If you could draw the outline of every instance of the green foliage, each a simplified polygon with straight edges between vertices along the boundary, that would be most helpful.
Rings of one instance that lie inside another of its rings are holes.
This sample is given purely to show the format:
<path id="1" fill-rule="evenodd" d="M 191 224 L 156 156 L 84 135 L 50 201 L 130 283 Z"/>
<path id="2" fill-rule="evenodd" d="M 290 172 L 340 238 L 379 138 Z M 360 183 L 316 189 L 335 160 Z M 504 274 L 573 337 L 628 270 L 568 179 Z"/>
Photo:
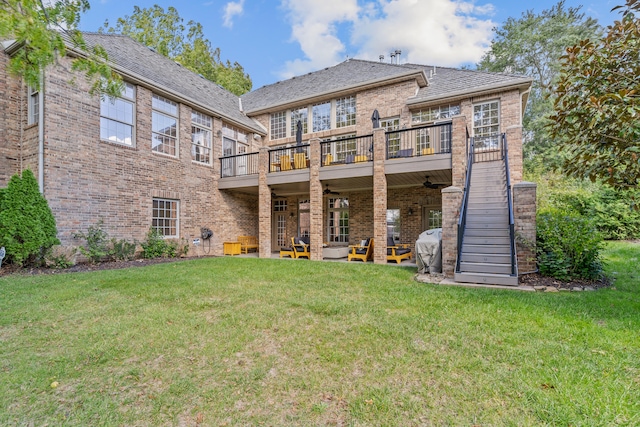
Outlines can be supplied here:
<path id="1" fill-rule="evenodd" d="M 538 264 L 541 274 L 564 280 L 579 279 L 595 279 L 600 277 L 602 273 L 602 265 L 600 257 L 600 252 L 602 248 L 602 238 L 593 221 L 578 215 L 561 211 L 556 208 L 538 212 L 537 219 L 537 244 Z"/>
<path id="2" fill-rule="evenodd" d="M 110 33 L 124 34 L 153 49 L 157 52 L 180 63 L 185 67 L 220 85 L 238 96 L 251 90 L 252 86 L 251 79 L 240 64 L 228 61 L 224 62 L 220 59 L 220 48 L 213 48 L 209 40 L 204 37 L 204 32 L 201 24 L 192 20 L 185 26 L 176 8 L 169 6 L 166 11 L 157 4 L 150 8 L 141 8 L 135 5 L 132 16 L 119 17 L 114 27 L 110 27 L 108 20 L 100 30 Z"/>
<path id="3" fill-rule="evenodd" d="M 549 129 L 551 135 L 558 140 L 566 155 L 563 167 L 565 172 L 574 176 L 589 178 L 593 181 L 601 179 L 618 189 L 635 188 L 640 178 L 640 74 L 640 19 L 633 13 L 640 13 L 640 0 L 627 0 L 627 8 L 621 20 L 608 27 L 607 35 L 599 41 L 584 40 L 567 50 L 567 54 L 562 57 L 561 73 L 556 88 L 557 95 Z"/>
<path id="4" fill-rule="evenodd" d="M 173 258 L 181 256 L 187 253 L 188 249 L 188 244 L 182 246 L 179 241 L 171 240 L 166 240 L 156 229 L 151 228 L 148 233 L 145 240 L 141 244 L 143 251 L 143 258 L 153 258 L 166 257 Z"/>
<path id="5" fill-rule="evenodd" d="M 31 171 L 27 169 L 20 175 L 16 174 L 11 178 L 0 202 L 0 246 L 5 246 L 7 254 L 7 260 L 18 265 L 31 264 L 41 264 L 48 250 L 55 245 L 60 243 L 56 236 L 57 232 L 55 220 L 47 202 L 39 191 L 38 184 L 35 177 Z"/>
<path id="6" fill-rule="evenodd" d="M 118 240 L 113 238 L 111 242 L 111 254 L 115 260 L 131 260 L 135 258 L 135 252 L 137 245 L 136 241 L 132 242 L 122 239 Z"/>
<path id="7" fill-rule="evenodd" d="M 12 39 L 21 44 L 21 48 L 10 57 L 9 69 L 14 75 L 22 76 L 27 84 L 37 88 L 41 87 L 41 73 L 47 66 L 55 63 L 58 57 L 64 55 L 67 49 L 65 39 L 75 48 L 85 51 L 86 56 L 73 58 L 73 69 L 83 72 L 91 85 L 91 92 L 116 96 L 121 93 L 122 87 L 121 79 L 107 64 L 108 59 L 105 50 L 99 46 L 88 47 L 77 28 L 80 13 L 89 9 L 89 0 L 61 0 L 53 2 L 44 2 L 37 0 L 5 0 L 0 3 L 0 40 Z"/>
<path id="8" fill-rule="evenodd" d="M 47 266 L 56 269 L 65 269 L 71 267 L 73 263 L 65 253 L 61 253 L 56 255 L 51 254 L 47 256 L 46 262 Z"/>
<path id="9" fill-rule="evenodd" d="M 82 239 L 86 240 L 86 247 L 82 246 L 79 248 L 80 253 L 87 257 L 93 264 L 104 260 L 110 253 L 108 233 L 103 228 L 104 224 L 101 218 L 96 224 L 88 227 L 87 233 L 82 232 L 74 233 L 73 237 L 77 239 Z"/>
<path id="10" fill-rule="evenodd" d="M 506 72 L 522 74 L 533 78 L 532 88 L 523 121 L 525 137 L 524 153 L 526 166 L 533 162 L 543 165 L 548 169 L 561 163 L 554 142 L 549 136 L 546 125 L 554 106 L 550 98 L 560 67 L 559 59 L 566 49 L 582 39 L 596 37 L 601 34 L 601 28 L 595 20 L 580 13 L 580 7 L 565 8 L 565 1 L 561 0 L 553 7 L 536 15 L 531 10 L 524 12 L 519 19 L 510 17 L 498 28 L 494 29 L 495 35 L 490 49 L 477 65 L 477 69 L 495 72 Z"/>

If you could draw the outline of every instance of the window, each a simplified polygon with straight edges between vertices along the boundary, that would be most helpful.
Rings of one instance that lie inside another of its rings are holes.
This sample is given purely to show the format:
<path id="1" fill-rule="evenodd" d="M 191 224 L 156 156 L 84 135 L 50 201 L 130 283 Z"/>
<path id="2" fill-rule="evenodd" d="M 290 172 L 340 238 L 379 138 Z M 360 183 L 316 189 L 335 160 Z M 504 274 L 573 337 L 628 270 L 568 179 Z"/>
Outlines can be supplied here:
<path id="1" fill-rule="evenodd" d="M 248 151 L 248 146 L 247 133 L 230 125 L 223 124 L 222 130 L 223 140 L 222 152 L 224 157 L 234 156 L 247 153 Z M 241 176 L 247 174 L 247 160 L 246 156 L 241 156 L 230 159 L 226 159 L 223 163 L 222 168 L 222 177 L 233 176 Z"/>
<path id="2" fill-rule="evenodd" d="M 306 199 L 307 200 L 298 200 L 298 236 L 303 237 L 310 237 L 310 200 Z"/>
<path id="3" fill-rule="evenodd" d="M 291 110 L 290 115 L 291 119 L 291 123 L 290 132 L 291 136 L 295 136 L 297 131 L 297 123 L 299 119 L 301 121 L 303 134 L 308 133 L 308 110 L 305 106 L 305 108 L 301 108 L 296 110 Z"/>
<path id="4" fill-rule="evenodd" d="M 475 145 L 477 149 L 496 149 L 498 145 L 500 125 L 499 122 L 499 101 L 488 102 L 474 105 L 473 116 L 473 133 L 475 141 Z"/>
<path id="5" fill-rule="evenodd" d="M 328 198 L 328 218 L 327 229 L 328 241 L 333 242 L 348 243 L 349 239 L 349 202 L 347 198 Z"/>
<path id="6" fill-rule="evenodd" d="M 271 139 L 277 139 L 286 137 L 286 113 L 284 110 L 283 112 L 273 113 L 271 115 Z"/>
<path id="7" fill-rule="evenodd" d="M 273 203 L 273 208 L 274 212 L 283 212 L 287 210 L 287 201 L 285 200 L 275 200 Z"/>
<path id="8" fill-rule="evenodd" d="M 423 224 L 423 229 L 428 230 L 426 229 L 442 228 L 442 211 L 441 207 L 423 207 L 423 216 L 422 220 Z"/>
<path id="9" fill-rule="evenodd" d="M 312 127 L 313 132 L 317 132 L 331 129 L 331 102 L 328 102 L 320 104 L 314 104 L 312 107 Z"/>
<path id="10" fill-rule="evenodd" d="M 160 96 L 154 94 L 152 100 L 152 151 L 173 156 L 177 156 L 177 137 L 178 107 L 177 103 Z"/>
<path id="11" fill-rule="evenodd" d="M 39 91 L 33 87 L 29 86 L 27 90 L 28 90 L 28 125 L 39 124 L 39 103 L 40 105 Z"/>
<path id="12" fill-rule="evenodd" d="M 133 146 L 134 142 L 134 122 L 135 100 L 135 93 L 134 86 L 128 83 L 125 83 L 123 92 L 120 97 L 116 98 L 105 97 L 100 104 L 100 139 L 129 146 Z"/>
<path id="13" fill-rule="evenodd" d="M 433 107 L 426 108 L 421 110 L 412 112 L 412 123 L 418 123 L 435 121 L 436 120 L 447 119 L 460 114 L 461 111 L 459 103 L 454 105 L 449 105 Z"/>
<path id="14" fill-rule="evenodd" d="M 337 99 L 336 104 L 336 126 L 337 128 L 354 125 L 356 124 L 356 101 L 354 96 Z"/>
<path id="15" fill-rule="evenodd" d="M 387 209 L 386 219 L 387 225 L 387 238 L 392 237 L 394 242 L 396 243 L 400 241 L 400 209 Z"/>
<path id="16" fill-rule="evenodd" d="M 400 149 L 400 135 L 397 133 L 387 133 L 387 146 L 388 154 L 390 157 L 394 156 L 396 152 Z M 400 119 L 398 118 L 390 118 L 386 119 L 381 119 L 380 124 L 381 128 L 383 128 L 388 132 L 394 131 L 399 129 L 400 125 L 399 123 Z"/>
<path id="17" fill-rule="evenodd" d="M 192 128 L 192 147 L 191 152 L 192 160 L 199 163 L 210 164 L 211 160 L 211 126 L 212 122 L 210 117 L 196 111 L 192 111 L 191 116 Z"/>
<path id="18" fill-rule="evenodd" d="M 178 237 L 178 200 L 158 199 L 154 198 L 153 201 L 152 224 L 152 228 L 158 231 L 158 233 L 166 237 Z"/>

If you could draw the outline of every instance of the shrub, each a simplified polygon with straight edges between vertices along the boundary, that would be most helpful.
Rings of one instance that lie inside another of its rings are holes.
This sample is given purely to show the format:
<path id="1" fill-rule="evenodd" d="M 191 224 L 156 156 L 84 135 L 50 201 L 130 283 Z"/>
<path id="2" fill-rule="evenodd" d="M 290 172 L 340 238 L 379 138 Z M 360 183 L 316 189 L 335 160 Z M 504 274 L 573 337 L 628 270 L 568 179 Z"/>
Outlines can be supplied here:
<path id="1" fill-rule="evenodd" d="M 561 280 L 569 280 L 578 278 L 585 279 L 596 279 L 602 276 L 602 265 L 600 257 L 600 252 L 602 248 L 602 237 L 596 228 L 593 221 L 578 215 L 555 209 L 550 209 L 538 212 L 537 221 L 537 247 L 538 263 L 541 274 L 557 278 Z"/>
<path id="2" fill-rule="evenodd" d="M 130 242 L 125 239 L 118 240 L 114 238 L 112 241 L 112 245 L 111 254 L 115 260 L 132 260 L 135 256 L 135 252 L 137 244 L 136 242 Z"/>
<path id="3" fill-rule="evenodd" d="M 5 246 L 9 262 L 19 265 L 32 264 L 41 265 L 44 261 L 46 253 L 55 245 L 59 243 L 55 220 L 46 200 L 39 191 L 38 184 L 35 177 L 31 171 L 27 169 L 20 175 L 16 174 L 10 180 L 0 199 L 0 246 Z"/>
<path id="4" fill-rule="evenodd" d="M 151 228 L 147 234 L 145 241 L 141 242 L 141 246 L 143 250 L 143 258 L 174 257 L 178 257 L 187 253 L 188 249 L 188 244 L 182 245 L 177 241 L 173 240 L 165 240 L 162 234 L 161 234 L 155 229 Z"/>
<path id="5" fill-rule="evenodd" d="M 47 256 L 47 266 L 51 268 L 58 269 L 65 269 L 71 267 L 73 263 L 66 254 L 62 253 L 56 255 L 51 254 Z"/>
<path id="6" fill-rule="evenodd" d="M 100 262 L 110 255 L 109 243 L 110 243 L 107 232 L 103 230 L 103 221 L 101 218 L 94 226 L 89 226 L 86 234 L 82 232 L 74 233 L 73 237 L 77 239 L 82 239 L 86 240 L 86 247 L 83 246 L 79 247 L 79 251 L 93 263 Z"/>

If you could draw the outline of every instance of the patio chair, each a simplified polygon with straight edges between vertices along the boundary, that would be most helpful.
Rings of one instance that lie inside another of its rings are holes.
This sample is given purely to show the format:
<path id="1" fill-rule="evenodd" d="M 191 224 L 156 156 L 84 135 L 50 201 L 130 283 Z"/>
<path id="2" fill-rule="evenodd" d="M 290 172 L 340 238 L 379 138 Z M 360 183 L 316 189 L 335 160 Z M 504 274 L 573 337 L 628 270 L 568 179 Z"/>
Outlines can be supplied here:
<path id="1" fill-rule="evenodd" d="M 292 258 L 296 258 L 296 254 L 293 248 L 294 247 L 281 247 L 279 255 L 280 258 L 283 258 L 284 256 L 288 256 Z M 293 238 L 292 241 L 293 243 Z"/>
<path id="2" fill-rule="evenodd" d="M 281 157 L 280 155 L 280 171 L 287 171 L 292 169 L 291 167 L 291 163 L 290 156 L 286 155 L 282 155 Z"/>
<path id="3" fill-rule="evenodd" d="M 328 153 L 330 154 L 326 154 L 324 160 L 323 164 L 324 166 L 328 166 L 332 164 L 333 160 L 333 158 L 332 154 Z"/>
<path id="4" fill-rule="evenodd" d="M 393 237 L 387 237 L 387 261 L 394 261 L 399 264 L 402 260 L 407 259 L 411 259 L 412 255 L 411 250 L 408 244 L 399 245 L 395 243 Z"/>
<path id="5" fill-rule="evenodd" d="M 295 153 L 294 156 L 294 163 L 295 169 L 305 169 L 307 166 L 307 161 L 305 153 Z"/>
<path id="6" fill-rule="evenodd" d="M 358 259 L 364 262 L 366 262 L 372 258 L 373 254 L 374 238 L 368 238 L 360 245 L 353 245 L 349 246 L 350 250 L 348 257 L 348 261 L 351 261 L 355 259 Z"/>
<path id="7" fill-rule="evenodd" d="M 310 259 L 310 245 L 303 238 L 297 237 L 292 237 L 292 248 L 296 258 L 307 257 L 305 258 Z"/>

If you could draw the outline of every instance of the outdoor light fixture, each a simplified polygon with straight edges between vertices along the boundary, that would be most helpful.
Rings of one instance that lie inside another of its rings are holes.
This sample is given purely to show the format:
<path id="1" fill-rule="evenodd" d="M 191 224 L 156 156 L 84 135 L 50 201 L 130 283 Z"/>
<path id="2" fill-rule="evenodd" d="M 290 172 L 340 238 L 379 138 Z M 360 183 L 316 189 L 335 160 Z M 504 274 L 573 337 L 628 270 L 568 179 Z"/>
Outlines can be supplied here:
<path id="1" fill-rule="evenodd" d="M 408 214 L 409 216 L 413 215 L 413 209 L 410 207 L 408 210 Z"/>

